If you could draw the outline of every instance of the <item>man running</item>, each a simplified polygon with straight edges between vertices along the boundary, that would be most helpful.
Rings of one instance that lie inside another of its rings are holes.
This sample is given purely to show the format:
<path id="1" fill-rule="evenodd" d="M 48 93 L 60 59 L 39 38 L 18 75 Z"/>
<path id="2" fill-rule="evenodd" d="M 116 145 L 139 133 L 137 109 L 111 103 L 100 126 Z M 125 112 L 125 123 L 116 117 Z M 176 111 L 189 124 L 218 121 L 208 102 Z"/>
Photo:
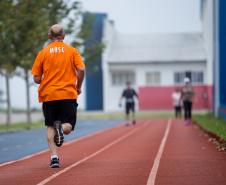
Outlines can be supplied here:
<path id="1" fill-rule="evenodd" d="M 132 111 L 132 124 L 134 125 L 136 124 L 135 117 L 135 101 L 134 99 L 135 95 L 138 101 L 138 96 L 136 92 L 132 87 L 131 89 L 131 84 L 132 83 L 128 82 L 126 83 L 127 87 L 123 92 L 119 102 L 119 106 L 121 106 L 121 102 L 124 97 L 125 99 L 125 107 L 126 121 L 127 121 L 126 125 L 129 126 L 130 123 L 129 122 L 130 118 L 129 113 L 130 115 L 130 111 Z"/>
<path id="2" fill-rule="evenodd" d="M 40 84 L 38 92 L 39 98 L 39 102 L 43 103 L 42 107 L 45 120 L 45 124 L 47 127 L 47 138 L 49 149 L 51 153 L 51 159 L 50 168 L 56 168 L 60 167 L 59 158 L 57 154 L 57 147 L 59 147 L 63 144 L 64 138 L 64 134 L 69 134 L 74 128 L 76 123 L 77 111 L 77 96 L 81 93 L 81 89 L 85 73 L 85 66 L 79 53 L 76 49 L 68 45 L 63 42 L 65 35 L 63 27 L 58 24 L 54 24 L 49 30 L 48 36 L 51 41 L 48 46 L 42 49 L 38 54 L 34 62 L 32 69 L 33 78 L 35 83 Z"/>

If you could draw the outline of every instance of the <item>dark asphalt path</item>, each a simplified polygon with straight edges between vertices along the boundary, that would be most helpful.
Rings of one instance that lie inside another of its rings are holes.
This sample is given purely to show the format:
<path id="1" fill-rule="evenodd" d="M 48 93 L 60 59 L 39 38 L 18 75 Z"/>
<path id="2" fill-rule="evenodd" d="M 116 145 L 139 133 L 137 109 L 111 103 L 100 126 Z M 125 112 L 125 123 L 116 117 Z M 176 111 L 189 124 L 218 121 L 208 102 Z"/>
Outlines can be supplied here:
<path id="1" fill-rule="evenodd" d="M 30 154 L 31 154 L 47 149 L 46 134 L 46 129 L 44 128 L 42 129 L 36 129 L 28 131 L 24 131 L 7 133 L 1 133 L 0 136 L 0 163 L 6 162 L 12 160 L 18 159 Z M 107 128 L 110 128 L 122 123 L 122 121 L 120 120 L 90 120 L 84 121 L 78 121 L 74 132 L 67 136 L 64 137 L 66 141 L 81 137 Z"/>

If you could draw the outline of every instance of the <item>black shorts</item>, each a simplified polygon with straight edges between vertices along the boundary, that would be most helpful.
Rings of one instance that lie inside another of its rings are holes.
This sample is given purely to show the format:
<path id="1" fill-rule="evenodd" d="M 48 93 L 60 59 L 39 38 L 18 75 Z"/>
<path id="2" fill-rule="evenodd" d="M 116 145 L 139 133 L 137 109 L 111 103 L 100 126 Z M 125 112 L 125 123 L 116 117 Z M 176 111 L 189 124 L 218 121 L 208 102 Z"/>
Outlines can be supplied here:
<path id="1" fill-rule="evenodd" d="M 78 107 L 77 100 L 75 99 L 71 100 L 60 100 L 44 102 L 42 106 L 45 120 L 45 125 L 48 126 L 53 126 L 53 123 L 58 120 L 59 121 L 60 121 L 63 123 L 69 123 L 72 125 L 72 129 L 73 131 L 76 123 L 77 115 L 77 105 Z"/>
<path id="2" fill-rule="evenodd" d="M 129 111 L 135 112 L 135 103 L 133 102 L 129 102 L 131 103 L 126 103 L 126 108 L 125 106 L 126 110 L 125 110 L 127 115 L 131 112 Z"/>

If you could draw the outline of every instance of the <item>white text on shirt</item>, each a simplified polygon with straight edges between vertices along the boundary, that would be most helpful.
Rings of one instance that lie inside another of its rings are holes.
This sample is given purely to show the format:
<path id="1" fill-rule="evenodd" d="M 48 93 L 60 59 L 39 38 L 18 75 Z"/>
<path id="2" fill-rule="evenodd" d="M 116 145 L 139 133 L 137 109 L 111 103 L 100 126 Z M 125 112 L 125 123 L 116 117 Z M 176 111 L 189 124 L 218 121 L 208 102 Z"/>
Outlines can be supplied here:
<path id="1" fill-rule="evenodd" d="M 64 53 L 64 47 L 51 47 L 49 51 L 51 52 L 49 53 Z"/>

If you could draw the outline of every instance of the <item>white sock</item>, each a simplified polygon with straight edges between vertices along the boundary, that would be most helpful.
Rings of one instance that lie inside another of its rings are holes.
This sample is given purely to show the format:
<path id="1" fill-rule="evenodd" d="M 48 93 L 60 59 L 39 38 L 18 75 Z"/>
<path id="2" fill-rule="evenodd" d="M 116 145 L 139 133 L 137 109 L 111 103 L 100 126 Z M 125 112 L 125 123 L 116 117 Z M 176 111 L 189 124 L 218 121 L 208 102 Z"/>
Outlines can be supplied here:
<path id="1" fill-rule="evenodd" d="M 58 159 L 58 156 L 56 155 L 51 155 L 51 159 L 56 158 Z"/>

